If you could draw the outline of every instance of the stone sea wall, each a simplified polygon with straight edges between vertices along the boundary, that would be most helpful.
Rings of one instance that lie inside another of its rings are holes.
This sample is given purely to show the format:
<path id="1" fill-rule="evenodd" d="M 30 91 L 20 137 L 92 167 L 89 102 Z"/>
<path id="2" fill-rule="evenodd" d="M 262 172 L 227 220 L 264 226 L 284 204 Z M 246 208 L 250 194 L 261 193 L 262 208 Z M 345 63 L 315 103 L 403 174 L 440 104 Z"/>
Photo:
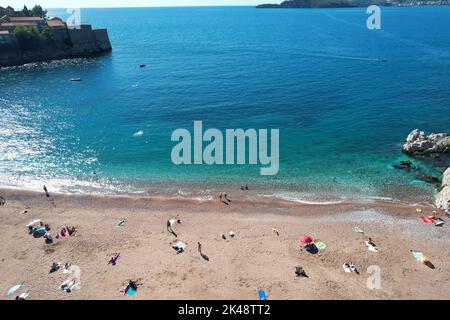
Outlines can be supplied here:
<path id="1" fill-rule="evenodd" d="M 90 29 L 59 29 L 51 30 L 51 40 L 46 48 L 24 51 L 22 50 L 15 36 L 3 37 L 0 43 L 0 67 L 16 66 L 28 63 L 80 57 L 90 57 L 110 52 L 112 48 L 106 29 L 94 30 Z"/>

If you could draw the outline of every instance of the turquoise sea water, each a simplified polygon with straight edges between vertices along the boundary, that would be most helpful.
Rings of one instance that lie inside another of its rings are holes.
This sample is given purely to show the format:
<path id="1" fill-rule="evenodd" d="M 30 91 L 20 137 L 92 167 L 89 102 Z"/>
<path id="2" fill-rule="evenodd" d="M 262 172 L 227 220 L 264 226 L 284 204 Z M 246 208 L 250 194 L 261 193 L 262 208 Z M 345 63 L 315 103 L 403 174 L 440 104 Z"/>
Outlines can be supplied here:
<path id="1" fill-rule="evenodd" d="M 366 29 L 367 15 L 364 8 L 352 9 L 259 10 L 249 7 L 188 8 L 106 9 L 85 9 L 81 11 L 82 21 L 108 29 L 113 48 L 112 54 L 99 58 L 36 64 L 0 70 L 0 186 L 40 189 L 44 183 L 52 190 L 66 192 L 137 192 L 189 194 L 193 189 L 202 196 L 223 189 L 237 189 L 247 182 L 257 193 L 295 199 L 331 199 L 343 197 L 387 197 L 410 201 L 430 201 L 435 188 L 417 179 L 415 174 L 394 170 L 392 164 L 407 157 L 401 153 L 401 143 L 412 129 L 417 128 L 431 132 L 449 132 L 450 125 L 450 7 L 382 8 L 382 30 Z M 194 120 L 202 120 L 205 128 L 280 128 L 280 170 L 277 176 L 265 177 L 259 175 L 259 166 L 175 166 L 171 161 L 171 132 L 178 128 L 192 129 Z M 436 168 L 417 162 L 428 173 L 439 174 Z M 64 10 L 54 10 L 49 13 L 66 18 Z M 67 81 L 73 77 L 81 77 L 83 81 L 75 83 Z M 134 133 L 143 130 L 142 137 L 133 137 Z M 148 67 L 138 68 L 144 62 Z"/>

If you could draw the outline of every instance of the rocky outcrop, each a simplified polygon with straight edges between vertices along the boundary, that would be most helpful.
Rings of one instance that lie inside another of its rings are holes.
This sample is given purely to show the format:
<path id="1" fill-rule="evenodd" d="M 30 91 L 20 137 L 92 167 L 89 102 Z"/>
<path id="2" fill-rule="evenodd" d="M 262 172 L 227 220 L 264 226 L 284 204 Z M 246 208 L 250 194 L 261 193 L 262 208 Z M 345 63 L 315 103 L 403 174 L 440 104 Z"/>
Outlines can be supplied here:
<path id="1" fill-rule="evenodd" d="M 403 151 L 408 154 L 413 155 L 423 155 L 436 154 L 450 152 L 450 134 L 443 133 L 431 134 L 427 136 L 424 132 L 417 129 L 414 129 L 408 136 L 403 146 Z"/>
<path id="2" fill-rule="evenodd" d="M 450 166 L 444 173 L 442 181 L 442 186 L 436 198 L 436 206 L 442 210 L 446 211 L 450 211 Z"/>

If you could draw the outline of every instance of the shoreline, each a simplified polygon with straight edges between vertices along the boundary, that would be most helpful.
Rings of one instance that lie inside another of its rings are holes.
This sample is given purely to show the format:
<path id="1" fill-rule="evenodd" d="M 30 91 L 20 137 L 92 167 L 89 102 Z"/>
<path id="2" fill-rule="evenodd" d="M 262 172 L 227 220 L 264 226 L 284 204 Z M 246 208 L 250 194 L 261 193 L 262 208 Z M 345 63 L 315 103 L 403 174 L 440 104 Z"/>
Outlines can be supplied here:
<path id="1" fill-rule="evenodd" d="M 254 191 L 231 190 L 227 188 L 214 190 L 201 190 L 189 191 L 181 188 L 175 193 L 166 190 L 159 192 L 147 191 L 107 193 L 67 192 L 55 191 L 49 190 L 50 194 L 62 199 L 106 200 L 115 201 L 138 201 L 147 202 L 158 201 L 165 202 L 176 201 L 190 203 L 204 203 L 209 204 L 219 202 L 219 193 L 227 193 L 236 199 L 241 202 L 251 202 L 257 204 L 270 204 L 276 206 L 315 206 L 319 207 L 340 206 L 350 206 L 363 207 L 369 205 L 384 207 L 414 207 L 418 206 L 427 208 L 431 210 L 436 210 L 434 203 L 425 201 L 421 202 L 410 202 L 387 197 L 361 197 L 349 198 L 345 197 L 335 198 L 317 198 L 311 199 L 307 197 L 303 198 L 287 195 L 280 193 L 267 194 L 258 190 Z M 13 199 L 21 199 L 23 194 L 30 198 L 40 198 L 44 194 L 43 191 L 18 187 L 10 187 L 0 186 L 0 195 L 12 196 Z M 303 192 L 297 192 L 298 196 Z"/>

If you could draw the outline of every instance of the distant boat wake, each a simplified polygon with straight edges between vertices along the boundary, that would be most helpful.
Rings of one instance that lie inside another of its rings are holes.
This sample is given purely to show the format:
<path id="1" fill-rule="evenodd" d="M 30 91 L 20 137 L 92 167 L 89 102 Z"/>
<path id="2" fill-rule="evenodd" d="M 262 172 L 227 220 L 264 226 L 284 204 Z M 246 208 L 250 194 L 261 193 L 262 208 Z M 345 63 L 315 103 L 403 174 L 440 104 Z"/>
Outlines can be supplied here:
<path id="1" fill-rule="evenodd" d="M 370 61 L 375 61 L 379 62 L 381 61 L 385 61 L 385 59 L 379 58 L 360 57 L 339 55 L 319 53 L 301 53 L 301 55 L 312 57 L 323 58 L 338 59 L 351 60 Z"/>

